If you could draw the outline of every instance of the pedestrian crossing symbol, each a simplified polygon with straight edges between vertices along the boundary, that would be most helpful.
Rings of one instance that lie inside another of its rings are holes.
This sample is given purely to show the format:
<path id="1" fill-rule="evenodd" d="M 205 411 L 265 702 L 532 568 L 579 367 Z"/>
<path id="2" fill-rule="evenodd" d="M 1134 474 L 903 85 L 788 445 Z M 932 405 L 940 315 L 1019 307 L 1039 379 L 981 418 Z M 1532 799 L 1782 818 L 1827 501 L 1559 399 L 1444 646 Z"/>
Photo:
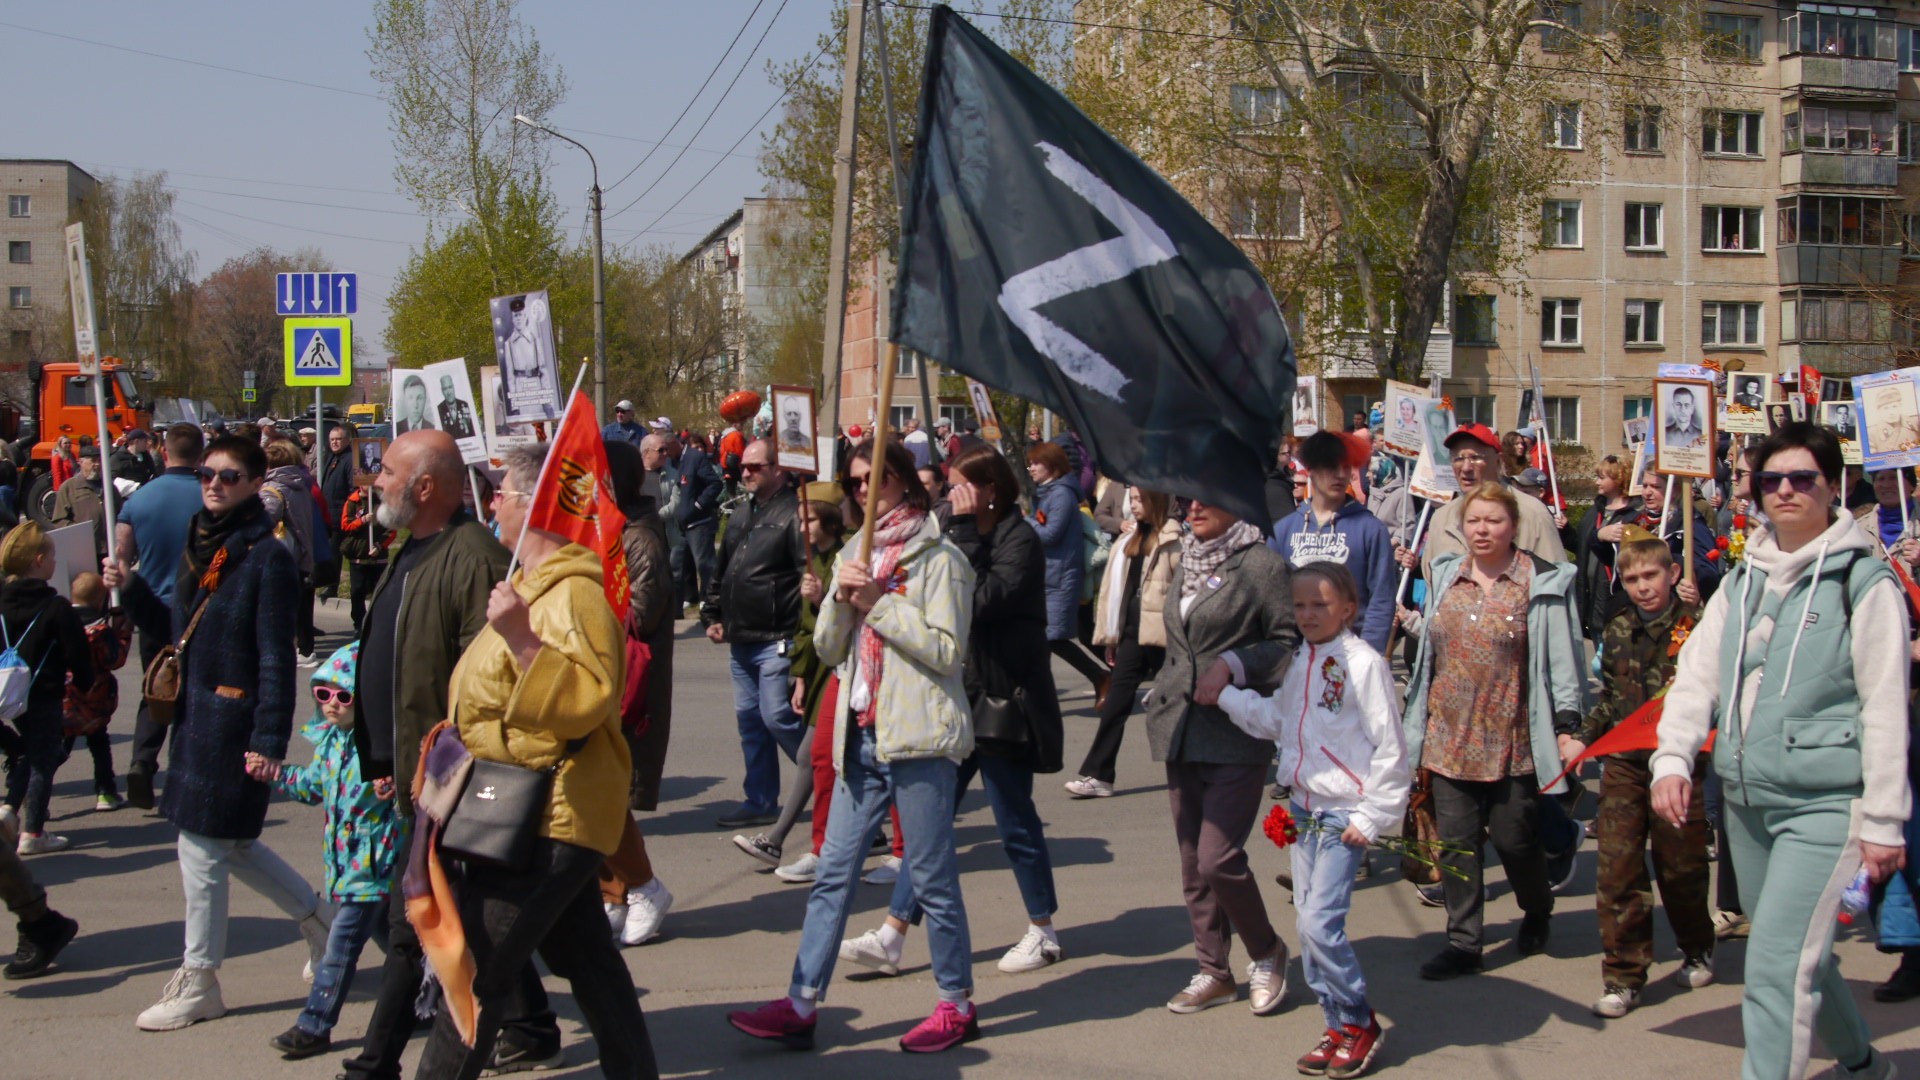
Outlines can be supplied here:
<path id="1" fill-rule="evenodd" d="M 352 341 L 351 318 L 286 318 L 284 325 L 285 363 L 285 383 L 289 386 L 342 386 L 351 384 L 351 351 Z"/>

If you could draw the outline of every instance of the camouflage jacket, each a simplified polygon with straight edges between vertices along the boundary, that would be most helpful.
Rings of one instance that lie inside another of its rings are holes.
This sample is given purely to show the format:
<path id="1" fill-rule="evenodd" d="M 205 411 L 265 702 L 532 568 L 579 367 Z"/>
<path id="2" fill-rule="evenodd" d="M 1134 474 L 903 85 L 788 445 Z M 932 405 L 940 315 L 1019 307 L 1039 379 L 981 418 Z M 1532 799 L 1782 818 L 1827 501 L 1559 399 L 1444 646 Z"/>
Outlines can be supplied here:
<path id="1" fill-rule="evenodd" d="M 1648 622 L 1632 604 L 1608 621 L 1603 633 L 1601 657 L 1603 688 L 1599 703 L 1586 719 L 1577 738 L 1587 745 L 1598 739 L 1664 689 L 1674 676 L 1678 651 L 1673 640 L 1675 628 L 1683 619 L 1689 629 L 1698 622 L 1700 610 L 1675 599 L 1665 613 Z"/>

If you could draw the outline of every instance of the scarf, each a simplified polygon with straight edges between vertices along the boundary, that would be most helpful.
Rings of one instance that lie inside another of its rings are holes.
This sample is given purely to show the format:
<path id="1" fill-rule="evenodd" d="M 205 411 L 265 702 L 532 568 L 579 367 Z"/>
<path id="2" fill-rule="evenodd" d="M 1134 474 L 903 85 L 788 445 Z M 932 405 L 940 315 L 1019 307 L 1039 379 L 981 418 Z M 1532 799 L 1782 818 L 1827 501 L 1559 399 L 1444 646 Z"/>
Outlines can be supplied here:
<path id="1" fill-rule="evenodd" d="M 196 577 L 205 577 L 210 570 L 217 572 L 216 561 L 224 562 L 220 555 L 230 539 L 247 526 L 264 519 L 266 513 L 264 505 L 256 494 L 224 513 L 217 514 L 203 509 L 191 521 L 185 555 L 188 567 Z M 203 585 L 211 590 L 218 582 Z"/>
<path id="2" fill-rule="evenodd" d="M 452 720 L 439 722 L 425 737 L 412 785 L 417 841 L 410 845 L 402 883 L 403 905 L 418 937 L 429 969 L 444 995 L 441 1008 L 448 1011 L 463 1044 L 472 1047 L 477 1026 L 478 998 L 473 984 L 478 968 L 465 934 L 454 886 L 441 860 L 440 837 L 472 769 L 472 759 L 461 742 Z M 430 993 L 424 985 L 420 996 Z"/>
<path id="3" fill-rule="evenodd" d="M 869 562 L 872 579 L 881 583 L 883 593 L 905 594 L 905 575 L 895 576 L 907 542 L 920 533 L 927 514 L 903 502 L 879 518 L 874 525 L 873 542 L 878 555 Z M 859 621 L 857 643 L 859 684 L 854 699 L 865 701 L 855 716 L 859 727 L 871 727 L 875 723 L 884 659 L 883 640 L 862 615 Z"/>
<path id="4" fill-rule="evenodd" d="M 1891 548 L 1898 543 L 1905 531 L 1905 521 L 1901 508 L 1891 508 L 1876 505 L 1878 529 L 1878 535 L 1884 547 Z"/>
<path id="5" fill-rule="evenodd" d="M 1262 541 L 1264 534 L 1257 526 L 1245 521 L 1238 521 L 1213 540 L 1201 541 L 1189 531 L 1181 537 L 1183 578 L 1181 593 L 1182 599 L 1195 595 L 1204 581 L 1230 557 L 1240 551 Z"/>

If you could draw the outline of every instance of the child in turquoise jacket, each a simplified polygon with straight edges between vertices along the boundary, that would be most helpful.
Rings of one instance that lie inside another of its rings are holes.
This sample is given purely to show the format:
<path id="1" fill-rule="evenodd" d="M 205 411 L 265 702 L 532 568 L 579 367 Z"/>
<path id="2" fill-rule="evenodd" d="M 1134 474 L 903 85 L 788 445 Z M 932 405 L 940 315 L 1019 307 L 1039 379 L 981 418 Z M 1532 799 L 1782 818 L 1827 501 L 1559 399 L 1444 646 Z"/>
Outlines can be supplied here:
<path id="1" fill-rule="evenodd" d="M 390 797 L 375 795 L 373 784 L 362 777 L 352 732 L 356 714 L 353 698 L 358 645 L 351 644 L 338 650 L 311 676 L 316 715 L 301 732 L 315 747 L 314 759 L 306 766 L 282 766 L 276 785 L 297 801 L 326 808 L 324 897 L 338 905 L 323 962 L 312 973 L 312 989 L 294 1026 L 269 1042 L 290 1061 L 326 1052 L 364 944 L 372 936 L 386 949 L 388 884 L 395 858 L 405 849 L 407 826 Z"/>

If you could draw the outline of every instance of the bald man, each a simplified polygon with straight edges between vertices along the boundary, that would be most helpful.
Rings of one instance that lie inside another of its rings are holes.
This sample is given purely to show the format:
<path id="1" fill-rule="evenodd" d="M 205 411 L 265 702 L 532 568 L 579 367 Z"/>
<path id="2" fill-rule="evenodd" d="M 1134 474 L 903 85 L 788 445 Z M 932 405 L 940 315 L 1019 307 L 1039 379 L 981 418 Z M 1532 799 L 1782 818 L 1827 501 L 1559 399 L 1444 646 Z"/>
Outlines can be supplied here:
<path id="1" fill-rule="evenodd" d="M 422 738 L 431 727 L 448 716 L 448 690 L 453 669 L 467 645 L 485 625 L 489 593 L 505 575 L 511 554 L 463 509 L 465 470 L 453 436 L 428 428 L 400 435 L 387 449 L 374 480 L 379 525 L 406 533 L 370 596 L 362 626 L 356 679 L 354 736 L 364 778 L 396 800 L 404 820 L 412 821 L 409 792 Z M 345 1061 L 345 1075 L 357 1079 L 399 1077 L 399 1060 L 414 1026 L 413 1005 L 422 975 L 422 952 L 402 903 L 390 904 L 390 941 L 376 1005 L 359 1056 Z M 537 1054 L 540 1061 L 560 1054 L 559 1030 L 531 965 L 522 974 L 497 1053 L 502 1057 Z M 407 857 L 394 863 L 390 894 L 399 898 Z M 502 491 L 498 498 L 524 498 L 524 493 Z"/>

